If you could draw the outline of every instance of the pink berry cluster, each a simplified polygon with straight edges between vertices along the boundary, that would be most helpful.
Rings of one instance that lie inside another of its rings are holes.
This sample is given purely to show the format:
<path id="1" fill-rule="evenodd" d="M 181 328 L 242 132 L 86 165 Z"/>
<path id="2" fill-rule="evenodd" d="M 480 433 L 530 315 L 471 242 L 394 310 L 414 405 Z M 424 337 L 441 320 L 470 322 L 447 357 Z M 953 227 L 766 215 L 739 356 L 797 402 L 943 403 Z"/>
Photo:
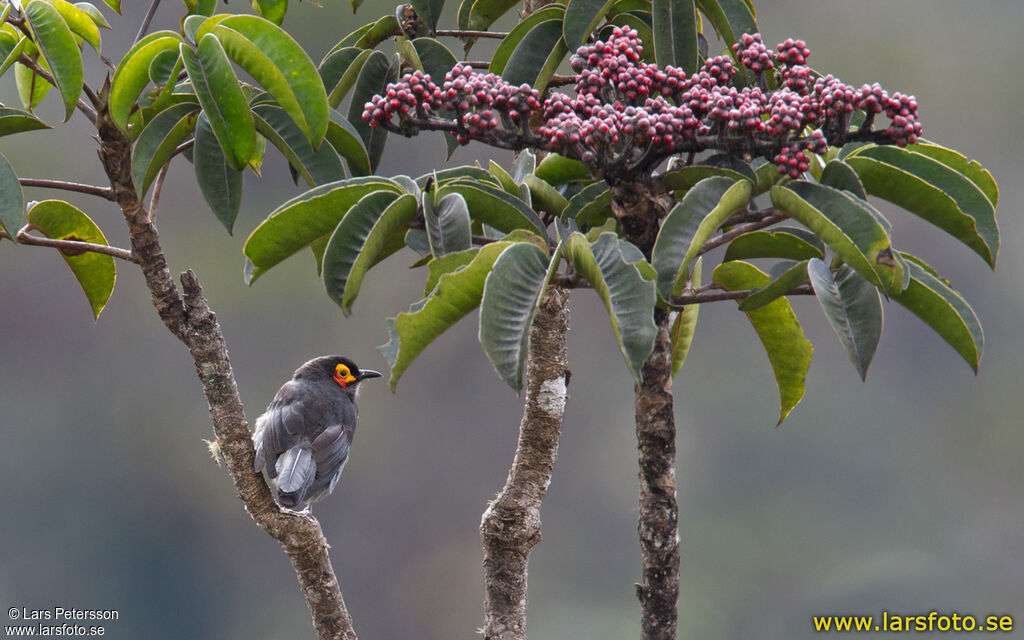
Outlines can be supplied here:
<path id="1" fill-rule="evenodd" d="M 743 34 L 733 48 L 737 61 L 754 72 L 755 86 L 737 86 L 737 69 L 731 57 L 713 56 L 691 75 L 674 66 L 661 67 L 641 61 L 642 43 L 636 30 L 626 27 L 614 27 L 609 38 L 580 47 L 570 61 L 576 76 L 575 95 L 553 93 L 541 104 L 538 91 L 527 85 L 513 86 L 497 75 L 478 73 L 460 62 L 447 74 L 440 88 L 421 72 L 408 73 L 365 106 L 363 118 L 371 124 L 410 134 L 423 127 L 450 131 L 463 145 L 474 139 L 505 148 L 536 147 L 578 159 L 592 169 L 606 175 L 648 171 L 670 155 L 714 150 L 744 157 L 763 156 L 777 165 L 779 172 L 797 178 L 810 164 L 808 153 L 822 154 L 830 147 L 857 140 L 904 145 L 915 142 L 921 133 L 915 98 L 898 93 L 890 95 L 877 84 L 854 88 L 831 76 L 820 77 L 805 65 L 810 53 L 803 41 L 788 39 L 771 52 L 759 34 Z M 871 130 L 875 116 L 884 113 L 892 122 L 885 130 Z M 857 109 L 865 114 L 863 125 L 851 130 L 852 117 Z M 770 92 L 764 75 L 773 72 L 778 88 Z M 529 122 L 540 109 L 541 123 Z"/>

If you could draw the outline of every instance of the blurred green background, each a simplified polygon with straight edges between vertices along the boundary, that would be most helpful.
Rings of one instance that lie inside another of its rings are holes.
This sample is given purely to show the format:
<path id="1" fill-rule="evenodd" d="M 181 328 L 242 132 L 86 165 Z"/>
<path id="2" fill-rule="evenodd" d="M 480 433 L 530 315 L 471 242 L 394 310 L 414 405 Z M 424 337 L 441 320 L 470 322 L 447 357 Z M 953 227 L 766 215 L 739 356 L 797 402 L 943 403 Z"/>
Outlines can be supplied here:
<path id="1" fill-rule="evenodd" d="M 918 96 L 926 137 L 980 160 L 999 181 L 1003 252 L 994 275 L 974 253 L 907 214 L 894 215 L 896 245 L 928 259 L 973 303 L 986 331 L 987 352 L 978 376 L 918 319 L 893 304 L 867 383 L 861 383 L 811 299 L 794 302 L 816 351 L 803 404 L 776 430 L 777 394 L 766 358 L 744 317 L 728 302 L 704 307 L 691 356 L 675 384 L 679 452 L 678 476 L 683 567 L 679 638 L 812 638 L 811 614 L 951 612 L 1016 615 L 1024 626 L 1024 393 L 1021 221 L 1021 15 L 1018 1 L 760 0 L 758 21 L 768 43 L 792 36 L 808 40 L 812 65 L 855 85 L 872 81 Z M 289 564 L 275 542 L 251 525 L 224 470 L 211 463 L 202 439 L 212 437 L 206 407 L 188 355 L 157 320 L 138 272 L 122 267 L 114 297 L 96 325 L 74 280 L 54 251 L 2 243 L 0 255 L 0 605 L 119 609 L 121 620 L 108 625 L 108 638 L 307 638 L 313 633 Z M 335 566 L 361 638 L 432 640 L 474 637 L 481 617 L 479 514 L 504 480 L 516 438 L 521 403 L 493 373 L 477 343 L 475 314 L 430 346 L 392 395 L 384 383 L 365 385 L 354 453 L 335 494 L 315 509 L 332 547 Z M 558 464 L 543 512 L 544 538 L 530 564 L 530 635 L 537 639 L 629 639 L 638 636 L 635 449 L 631 382 L 596 296 L 582 290 L 573 296 L 569 357 L 573 374 Z M 387 369 L 374 347 L 385 340 L 384 321 L 420 298 L 424 273 L 405 269 L 414 257 L 405 251 L 371 272 L 349 320 L 323 294 L 308 254 L 292 259 L 247 288 L 242 281 L 241 247 L 247 234 L 272 208 L 297 193 L 279 156 L 269 153 L 262 183 L 250 177 L 234 238 L 204 208 L 187 162 L 172 167 L 158 220 L 172 269 L 196 268 L 227 335 L 241 393 L 252 421 L 298 364 L 318 354 L 345 353 L 364 366 Z M 22 175 L 103 183 L 87 128 L 77 116 L 72 126 L 0 139 L 0 149 Z M 354 16 L 345 1 L 293 3 L 286 24 L 316 59 L 343 35 L 391 7 L 371 0 Z M 443 145 L 436 135 L 389 141 L 381 173 L 418 175 L 444 163 Z M 103 44 L 108 57 L 121 56 L 149 3 L 131 0 Z M 118 212 L 105 203 L 75 197 L 118 245 L 128 245 Z M 487 161 L 491 150 L 474 145 L 457 151 L 454 162 Z M 181 4 L 165 1 L 156 26 L 175 28 Z M 12 77 L 0 82 L 0 103 L 17 104 Z M 59 122 L 56 98 L 42 106 L 43 117 Z M 56 196 L 30 189 L 31 200 Z"/>

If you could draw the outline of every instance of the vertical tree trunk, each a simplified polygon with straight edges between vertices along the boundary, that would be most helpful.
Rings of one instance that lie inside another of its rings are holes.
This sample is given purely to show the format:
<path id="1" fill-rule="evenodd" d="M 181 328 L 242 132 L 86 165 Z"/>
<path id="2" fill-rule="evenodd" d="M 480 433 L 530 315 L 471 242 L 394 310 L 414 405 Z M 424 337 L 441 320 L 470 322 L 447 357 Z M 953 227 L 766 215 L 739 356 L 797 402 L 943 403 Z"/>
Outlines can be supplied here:
<path id="1" fill-rule="evenodd" d="M 526 640 L 527 567 L 530 550 L 541 540 L 540 507 L 549 485 L 557 455 L 558 442 L 565 406 L 568 377 L 566 343 L 569 318 L 567 289 L 550 285 L 533 321 L 528 349 L 525 404 L 516 452 L 505 486 L 484 512 L 480 527 L 484 550 L 485 591 L 483 636 L 485 640 Z"/>

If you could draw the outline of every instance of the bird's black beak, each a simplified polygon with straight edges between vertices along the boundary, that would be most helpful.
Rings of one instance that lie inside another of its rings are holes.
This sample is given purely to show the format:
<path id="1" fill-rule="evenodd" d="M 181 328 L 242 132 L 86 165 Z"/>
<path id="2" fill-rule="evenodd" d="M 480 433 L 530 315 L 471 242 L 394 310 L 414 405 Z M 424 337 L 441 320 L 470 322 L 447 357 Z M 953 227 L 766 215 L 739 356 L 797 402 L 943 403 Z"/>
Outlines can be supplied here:
<path id="1" fill-rule="evenodd" d="M 377 371 L 364 369 L 365 370 L 360 370 L 359 379 L 360 381 L 366 379 L 382 377 L 383 374 Z"/>

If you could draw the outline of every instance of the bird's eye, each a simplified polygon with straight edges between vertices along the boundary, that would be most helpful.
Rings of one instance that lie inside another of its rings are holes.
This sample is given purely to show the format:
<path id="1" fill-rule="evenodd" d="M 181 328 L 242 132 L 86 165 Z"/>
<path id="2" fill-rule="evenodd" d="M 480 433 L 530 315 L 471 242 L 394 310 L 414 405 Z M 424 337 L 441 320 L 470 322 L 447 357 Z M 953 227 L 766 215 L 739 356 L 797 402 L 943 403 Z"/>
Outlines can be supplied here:
<path id="1" fill-rule="evenodd" d="M 345 365 L 338 364 L 336 368 L 336 375 L 343 378 L 347 377 L 350 373 L 348 369 Z"/>

